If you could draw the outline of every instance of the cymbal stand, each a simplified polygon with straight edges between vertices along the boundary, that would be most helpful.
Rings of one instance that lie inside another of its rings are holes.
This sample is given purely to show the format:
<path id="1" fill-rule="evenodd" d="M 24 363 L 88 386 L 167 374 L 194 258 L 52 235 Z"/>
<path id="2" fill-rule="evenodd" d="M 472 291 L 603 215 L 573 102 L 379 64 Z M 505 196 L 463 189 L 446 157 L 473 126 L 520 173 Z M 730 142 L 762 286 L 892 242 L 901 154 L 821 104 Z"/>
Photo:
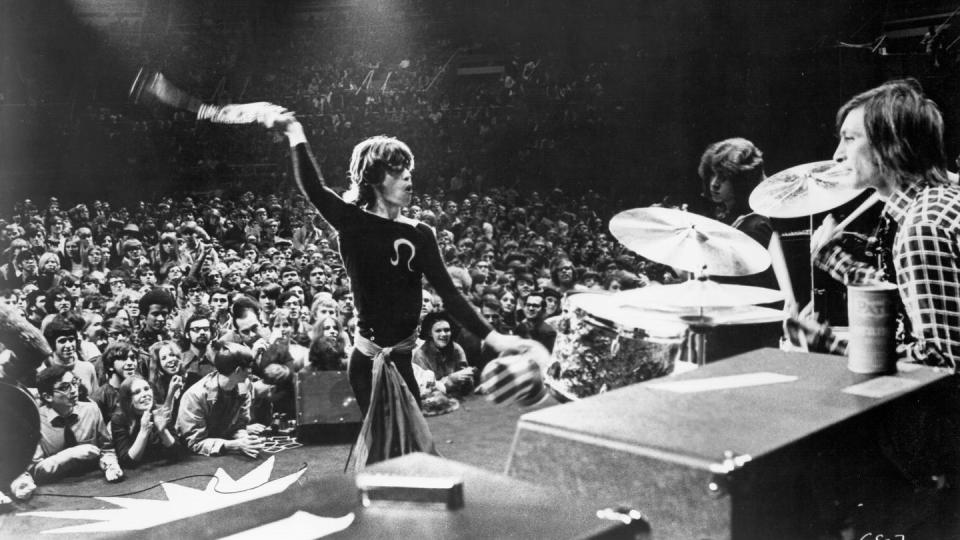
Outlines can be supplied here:
<path id="1" fill-rule="evenodd" d="M 702 367 L 706 364 L 707 358 L 706 352 L 707 342 L 707 336 L 709 332 L 714 326 L 712 318 L 704 315 L 702 306 L 700 306 L 698 315 L 685 315 L 680 317 L 681 321 L 686 324 L 693 334 L 690 346 L 693 350 L 690 356 L 691 358 L 695 355 L 697 367 Z"/>

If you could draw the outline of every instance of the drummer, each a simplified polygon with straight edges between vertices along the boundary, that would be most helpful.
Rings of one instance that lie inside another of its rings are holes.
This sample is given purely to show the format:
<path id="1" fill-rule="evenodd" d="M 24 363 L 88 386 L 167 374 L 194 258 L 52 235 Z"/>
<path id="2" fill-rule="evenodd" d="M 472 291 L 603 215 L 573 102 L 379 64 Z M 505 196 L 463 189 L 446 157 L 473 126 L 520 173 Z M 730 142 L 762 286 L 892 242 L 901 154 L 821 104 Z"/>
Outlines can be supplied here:
<path id="1" fill-rule="evenodd" d="M 844 251 L 833 231 L 835 221 L 827 219 L 811 240 L 816 265 L 845 283 L 858 283 L 895 278 L 907 315 L 908 330 L 901 352 L 906 359 L 925 364 L 949 368 L 955 372 L 960 361 L 960 340 L 957 330 L 960 325 L 957 308 L 960 303 L 960 263 L 957 240 L 960 230 L 955 217 L 960 210 L 960 189 L 948 178 L 943 137 L 943 120 L 937 105 L 923 95 L 915 79 L 890 82 L 854 97 L 836 115 L 841 138 L 834 160 L 848 165 L 854 171 L 856 187 L 872 187 L 885 203 L 883 218 L 889 225 L 884 244 L 892 249 L 890 258 L 875 265 L 856 259 Z M 844 344 L 834 342 L 834 348 L 842 350 Z"/>
<path id="2" fill-rule="evenodd" d="M 884 203 L 883 216 L 889 231 L 881 242 L 892 251 L 878 266 L 858 259 L 846 252 L 834 232 L 835 222 L 829 217 L 811 238 L 814 264 L 845 283 L 866 283 L 894 278 L 906 311 L 908 328 L 897 351 L 903 360 L 941 367 L 956 373 L 960 357 L 960 284 L 960 257 L 958 253 L 960 188 L 948 178 L 943 138 L 944 124 L 938 105 L 924 95 L 916 79 L 891 81 L 853 97 L 836 113 L 840 141 L 833 158 L 852 169 L 856 188 L 872 187 Z M 960 387 L 953 385 L 942 393 L 894 410 L 876 421 L 880 434 L 876 439 L 884 453 L 914 486 L 929 486 L 940 492 L 950 508 L 956 508 L 957 490 L 960 485 Z M 831 335 L 821 327 L 807 335 L 810 342 L 845 349 L 844 343 L 823 338 Z"/>
<path id="3" fill-rule="evenodd" d="M 765 178 L 763 154 L 751 141 L 743 138 L 731 138 L 710 144 L 701 157 L 698 172 L 703 184 L 703 195 L 715 205 L 711 217 L 744 233 L 764 247 L 768 247 L 774 229 L 769 218 L 753 212 L 748 205 L 749 194 Z M 719 339 L 714 339 L 707 353 L 713 358 L 724 358 L 763 347 L 777 347 L 782 332 L 777 324 L 745 325 L 725 328 Z M 763 271 L 752 275 L 732 277 L 710 276 L 710 279 L 723 283 L 780 289 L 772 266 Z M 780 302 L 763 306 L 778 309 L 782 307 Z"/>
<path id="4" fill-rule="evenodd" d="M 769 245 L 773 229 L 769 218 L 753 212 L 748 205 L 749 193 L 764 179 L 763 154 L 751 141 L 743 138 L 730 138 L 709 145 L 701 157 L 698 173 L 703 183 L 703 196 L 714 204 L 712 215 L 708 216 L 742 231 L 764 247 Z M 749 276 L 733 278 L 710 277 L 716 281 L 777 289 L 778 285 L 772 267 L 762 272 Z"/>

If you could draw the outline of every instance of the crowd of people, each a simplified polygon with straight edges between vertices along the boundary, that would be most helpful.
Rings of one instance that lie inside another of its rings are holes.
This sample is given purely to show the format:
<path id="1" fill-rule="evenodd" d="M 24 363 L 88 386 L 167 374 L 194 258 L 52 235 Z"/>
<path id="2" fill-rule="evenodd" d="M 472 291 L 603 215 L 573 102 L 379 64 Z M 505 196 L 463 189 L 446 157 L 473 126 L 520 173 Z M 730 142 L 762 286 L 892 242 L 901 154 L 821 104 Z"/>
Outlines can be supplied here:
<path id="1" fill-rule="evenodd" d="M 145 459 L 174 459 L 188 452 L 210 455 L 229 451 L 258 455 L 257 432 L 272 423 L 276 414 L 293 416 L 292 376 L 300 370 L 346 370 L 357 326 L 351 285 L 339 253 L 339 236 L 302 195 L 245 193 L 237 200 L 215 197 L 170 197 L 125 208 L 101 200 L 61 206 L 57 197 L 40 204 L 24 199 L 0 224 L 0 301 L 41 330 L 53 353 L 35 382 L 45 428 L 31 472 L 34 481 L 47 482 L 82 466 L 99 464 L 110 481 Z M 592 191 L 575 198 L 559 191 L 544 193 L 494 189 L 455 200 L 439 189 L 416 196 L 403 213 L 433 228 L 449 275 L 477 312 L 502 334 L 532 338 L 551 349 L 556 331 L 543 320 L 559 313 L 561 296 L 572 289 L 613 291 L 675 278 L 670 270 L 635 256 L 602 231 L 614 206 Z M 412 355 L 423 393 L 464 396 L 475 388 L 481 368 L 496 354 L 447 314 L 439 293 L 423 281 L 420 338 Z M 68 436 L 60 418 L 79 418 Z"/>
<path id="2" fill-rule="evenodd" d="M 264 17 L 250 23 L 201 25 L 203 32 L 168 30 L 168 34 L 118 29 L 109 34 L 127 57 L 141 58 L 142 64 L 161 69 L 167 78 L 190 93 L 218 103 L 265 101 L 282 103 L 296 111 L 321 154 L 330 179 L 342 182 L 350 146 L 369 133 L 394 134 L 419 149 L 423 164 L 418 173 L 421 184 L 455 190 L 458 197 L 493 186 L 514 186 L 524 190 L 574 187 L 585 180 L 613 176 L 629 158 L 614 143 L 638 121 L 637 97 L 628 89 L 638 62 L 637 49 L 611 43 L 598 55 L 561 53 L 552 40 L 519 31 L 491 40 L 435 15 L 402 23 L 419 38 L 399 43 L 383 30 L 398 22 L 388 18 L 359 23 L 334 18 L 305 23 L 294 32 L 280 32 L 283 25 Z M 173 178 L 180 182 L 216 187 L 239 177 L 248 182 L 275 182 L 282 174 L 277 146 L 264 137 L 239 137 L 198 123 L 188 114 L 125 104 L 129 80 L 119 80 L 109 47 L 104 49 L 94 69 L 100 76 L 93 90 L 71 88 L 95 77 L 83 77 L 69 83 L 46 85 L 25 66 L 22 90 L 15 84 L 6 93 L 8 103 L 17 104 L 36 98 L 36 108 L 10 108 L 6 113 L 28 133 L 39 128 L 79 154 L 111 155 L 102 161 L 78 163 L 70 172 L 83 178 Z M 482 75 L 457 75 L 460 63 L 479 57 L 503 71 Z M 498 18 L 481 12 L 485 28 L 495 21 L 508 27 L 520 25 L 505 13 Z M 643 191 L 650 202 L 664 194 L 665 188 L 650 180 Z M 68 105 L 78 95 L 89 97 Z M 143 21 L 143 29 L 157 26 Z"/>

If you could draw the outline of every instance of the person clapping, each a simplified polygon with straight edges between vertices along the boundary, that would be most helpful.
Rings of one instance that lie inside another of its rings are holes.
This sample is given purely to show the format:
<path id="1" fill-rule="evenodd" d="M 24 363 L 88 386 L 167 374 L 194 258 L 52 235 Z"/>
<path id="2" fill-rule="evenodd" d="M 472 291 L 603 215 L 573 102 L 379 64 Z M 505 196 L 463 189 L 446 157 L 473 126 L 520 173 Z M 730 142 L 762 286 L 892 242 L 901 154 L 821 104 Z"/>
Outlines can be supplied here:
<path id="1" fill-rule="evenodd" d="M 139 375 L 134 375 L 124 380 L 120 385 L 118 407 L 111 420 L 111 427 L 118 458 L 123 467 L 135 467 L 140 463 L 162 459 L 173 461 L 181 457 L 183 449 L 172 432 L 171 413 L 168 407 L 155 406 L 153 391 L 148 382 Z"/>

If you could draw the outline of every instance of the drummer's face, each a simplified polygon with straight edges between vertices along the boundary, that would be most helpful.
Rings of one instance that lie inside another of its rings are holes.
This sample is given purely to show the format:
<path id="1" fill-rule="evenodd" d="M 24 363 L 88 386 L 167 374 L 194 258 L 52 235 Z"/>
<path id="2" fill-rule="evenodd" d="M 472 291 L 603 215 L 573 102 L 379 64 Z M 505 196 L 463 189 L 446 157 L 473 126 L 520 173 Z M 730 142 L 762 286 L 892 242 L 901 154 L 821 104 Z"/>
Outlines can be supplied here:
<path id="1" fill-rule="evenodd" d="M 850 111 L 846 116 L 841 126 L 839 136 L 839 143 L 833 158 L 839 163 L 844 163 L 854 171 L 856 188 L 876 187 L 882 196 L 886 193 L 882 192 L 883 185 L 875 159 L 875 154 L 866 133 L 863 108 L 859 107 Z"/>
<path id="2" fill-rule="evenodd" d="M 735 196 L 732 183 L 729 178 L 723 178 L 718 175 L 714 175 L 709 184 L 711 200 L 715 203 L 733 203 Z"/>

